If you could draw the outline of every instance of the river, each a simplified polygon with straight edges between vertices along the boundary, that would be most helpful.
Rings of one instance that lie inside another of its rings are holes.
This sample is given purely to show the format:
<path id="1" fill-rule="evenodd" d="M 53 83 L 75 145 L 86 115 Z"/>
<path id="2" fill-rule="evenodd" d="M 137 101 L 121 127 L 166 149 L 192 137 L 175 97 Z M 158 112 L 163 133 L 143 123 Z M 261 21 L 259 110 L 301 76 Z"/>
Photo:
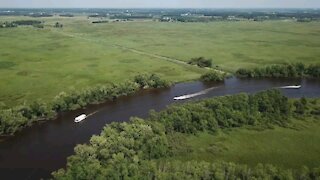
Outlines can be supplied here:
<path id="1" fill-rule="evenodd" d="M 85 109 L 68 112 L 62 114 L 55 120 L 37 124 L 0 143 L 0 175 L 1 179 L 37 179 L 50 177 L 51 172 L 60 168 L 65 167 L 67 157 L 73 154 L 73 149 L 76 144 L 86 143 L 92 135 L 98 134 L 107 123 L 128 121 L 130 117 L 137 116 L 143 118 L 147 116 L 150 109 L 160 110 L 165 108 L 166 106 L 175 102 L 181 102 L 210 97 L 234 94 L 242 92 L 252 93 L 272 88 L 278 88 L 284 86 L 301 84 L 303 86 L 299 89 L 280 89 L 287 97 L 320 97 L 320 80 L 304 79 L 300 80 L 296 79 L 287 80 L 273 79 L 243 79 L 231 78 L 220 84 L 204 84 L 200 82 L 190 82 L 177 84 L 170 88 L 166 89 L 145 90 L 137 93 L 131 96 L 120 98 L 113 102 L 108 102 L 98 105 L 90 105 Z M 83 113 L 89 114 L 95 112 L 97 112 L 80 123 L 74 123 L 74 118 Z M 174 101 L 173 98 L 179 96 L 189 94 L 198 94 L 188 100 Z"/>

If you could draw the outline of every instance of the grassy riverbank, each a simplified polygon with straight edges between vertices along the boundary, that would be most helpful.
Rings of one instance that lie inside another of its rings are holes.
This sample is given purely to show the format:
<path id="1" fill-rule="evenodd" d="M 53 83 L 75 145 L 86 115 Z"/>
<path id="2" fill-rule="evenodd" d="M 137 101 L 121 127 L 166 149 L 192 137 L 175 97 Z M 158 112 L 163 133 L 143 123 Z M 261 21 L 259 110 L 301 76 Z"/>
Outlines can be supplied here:
<path id="1" fill-rule="evenodd" d="M 70 18 L 52 17 L 47 18 L 9 17 L 0 17 L 1 22 L 27 19 L 44 21 L 44 29 L 22 26 L 15 28 L 6 28 L 0 29 L 0 47 L 0 101 L 10 106 L 21 104 L 25 101 L 30 102 L 37 99 L 50 100 L 63 90 L 67 92 L 100 84 L 115 83 L 123 82 L 140 73 L 157 73 L 164 79 L 176 82 L 198 79 L 206 70 L 180 63 L 188 61 L 192 58 L 201 56 L 213 59 L 213 64 L 223 70 L 234 72 L 238 68 L 249 68 L 272 63 L 287 63 L 301 62 L 309 64 L 318 62 L 320 43 L 316 40 L 320 33 L 318 30 L 320 26 L 320 22 L 304 23 L 275 21 L 257 22 L 226 22 L 204 23 L 177 23 L 143 22 L 139 21 L 129 22 L 93 24 L 86 16 L 78 16 Z M 52 28 L 56 21 L 64 25 L 62 29 Z"/>
<path id="2" fill-rule="evenodd" d="M 59 93 L 55 98 L 48 102 L 40 101 L 35 101 L 30 104 L 25 104 L 16 106 L 11 108 L 7 107 L 0 110 L 0 137 L 2 136 L 13 135 L 17 132 L 28 126 L 30 126 L 35 122 L 47 120 L 54 119 L 58 113 L 83 108 L 91 104 L 98 104 L 107 101 L 111 101 L 117 99 L 118 97 L 130 95 L 136 92 L 141 89 L 160 88 L 165 88 L 170 87 L 171 83 L 165 80 L 154 74 L 141 74 L 134 77 L 131 81 L 127 81 L 123 83 L 96 86 L 82 90 L 74 91 L 69 93 L 63 92 Z"/>
<path id="3" fill-rule="evenodd" d="M 298 169 L 305 165 L 309 167 L 318 167 L 320 159 L 320 132 L 320 123 L 313 119 L 304 119 L 302 120 L 293 120 L 294 125 L 297 129 L 278 127 L 274 127 L 273 129 L 261 130 L 256 130 L 245 128 L 240 128 L 224 130 L 214 134 L 206 133 L 206 132 L 181 138 L 183 145 L 179 148 L 189 148 L 191 152 L 181 154 L 174 158 L 175 160 L 188 161 L 194 160 L 199 161 L 217 162 L 221 161 L 232 162 L 249 165 L 251 167 L 255 167 L 258 163 L 271 164 L 284 168 Z"/>

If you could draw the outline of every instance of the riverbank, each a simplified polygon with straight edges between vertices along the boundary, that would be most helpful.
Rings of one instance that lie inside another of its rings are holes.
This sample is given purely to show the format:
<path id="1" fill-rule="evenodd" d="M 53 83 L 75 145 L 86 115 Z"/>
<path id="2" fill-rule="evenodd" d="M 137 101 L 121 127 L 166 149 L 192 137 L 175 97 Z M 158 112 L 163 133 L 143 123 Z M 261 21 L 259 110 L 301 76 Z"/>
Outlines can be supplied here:
<path id="1" fill-rule="evenodd" d="M 268 89 L 287 85 L 298 84 L 303 86 L 299 89 L 294 90 L 286 89 L 281 89 L 285 96 L 292 98 L 300 98 L 304 96 L 311 98 L 320 97 L 320 82 L 316 80 L 306 79 L 301 80 L 297 79 L 243 79 L 231 78 L 222 83 L 213 83 L 191 82 L 176 84 L 169 88 L 163 89 L 154 89 L 139 91 L 132 96 L 121 97 L 114 101 L 109 101 L 102 104 L 88 106 L 84 109 L 66 112 L 61 114 L 56 120 L 34 125 L 24 130 L 7 140 L 0 143 L 0 175 L 7 177 L 14 177 L 11 179 L 20 179 L 29 176 L 33 179 L 37 179 L 49 177 L 51 172 L 65 166 L 67 157 L 73 154 L 74 147 L 78 144 L 87 143 L 93 134 L 99 134 L 105 125 L 114 122 L 120 122 L 127 121 L 132 117 L 139 117 L 144 118 L 148 117 L 150 109 L 158 111 L 165 109 L 170 104 L 190 101 L 198 99 L 235 94 L 243 92 L 254 93 Z M 197 93 L 206 89 L 215 87 L 220 86 L 220 87 L 200 96 L 195 97 L 188 100 L 174 101 L 173 98 L 181 95 Z M 89 114 L 98 110 L 98 112 L 79 124 L 74 123 L 74 118 L 80 114 Z M 24 154 L 28 151 L 28 155 Z M 12 169 L 9 172 L 8 168 Z"/>
<path id="2" fill-rule="evenodd" d="M 292 118 L 298 117 L 300 121 L 313 119 L 318 121 L 319 117 L 319 100 L 308 100 L 304 98 L 298 99 L 289 99 L 281 94 L 279 90 L 269 90 L 250 95 L 243 93 L 235 95 L 207 99 L 181 104 L 172 105 L 159 112 L 152 111 L 147 119 L 136 118 L 132 118 L 130 122 L 109 124 L 104 127 L 100 135 L 92 136 L 89 143 L 75 146 L 75 154 L 69 157 L 66 169 L 60 169 L 52 174 L 57 179 L 67 178 L 76 179 L 105 178 L 109 179 L 121 177 L 139 179 L 147 174 L 150 179 L 161 178 L 162 169 L 169 169 L 173 168 L 174 173 L 180 166 L 174 167 L 168 166 L 177 162 L 173 159 L 182 156 L 188 157 L 189 150 L 192 151 L 188 144 L 178 138 L 181 137 L 191 137 L 198 138 L 195 136 L 205 133 L 214 134 L 220 131 L 233 130 L 239 128 L 254 128 L 262 130 L 267 130 L 278 127 L 287 128 L 291 128 L 295 127 L 303 129 L 306 125 L 302 123 L 292 124 L 297 120 Z M 274 171 L 260 171 L 254 168 L 260 163 L 267 164 L 268 162 L 253 155 L 257 162 L 253 167 L 248 165 L 246 169 L 242 169 L 240 174 L 234 171 L 229 171 L 220 175 L 224 177 L 242 177 L 242 176 L 259 178 L 268 177 L 278 177 L 298 179 L 302 175 L 306 174 L 311 176 L 318 171 L 315 168 L 319 167 L 320 162 L 316 163 L 312 166 L 310 171 L 301 171 L 298 169 L 291 170 L 289 166 L 284 166 L 280 168 L 279 164 L 267 165 L 265 166 L 280 173 L 274 173 Z M 191 179 L 201 179 L 198 177 L 207 177 L 209 173 L 215 177 L 217 173 L 225 169 L 218 166 L 215 171 L 207 166 L 200 168 L 205 170 L 204 174 L 200 173 L 198 168 L 191 168 L 188 165 L 188 170 L 183 173 L 176 174 L 175 178 L 187 176 Z M 313 141 L 303 143 L 315 145 L 314 150 L 320 149 L 320 136 L 313 136 Z M 218 148 L 223 152 L 228 150 L 219 145 L 212 145 L 211 149 L 205 148 L 210 153 Z M 308 161 L 308 155 L 302 150 L 299 154 L 300 161 L 304 162 Z M 281 138 L 269 135 L 266 140 L 277 140 L 281 145 Z M 191 159 L 194 161 L 187 161 L 186 164 L 190 163 L 196 166 L 201 162 L 196 159 Z M 284 133 L 284 138 L 289 138 L 288 144 L 290 144 L 290 138 L 296 138 Z M 206 163 L 218 164 L 218 162 L 205 159 Z M 243 166 L 238 164 L 229 167 L 240 168 Z M 312 160 L 317 161 L 317 155 L 315 152 Z M 265 153 L 264 149 L 256 148 L 261 153 Z M 202 138 L 196 142 L 206 141 L 206 138 Z M 169 158 L 163 163 L 159 163 L 165 158 Z M 88 165 L 95 168 L 88 170 Z M 292 157 L 284 156 L 285 160 Z M 300 143 L 302 139 L 299 140 L 296 145 Z M 199 151 L 197 155 L 202 155 Z M 258 174 L 251 172 L 261 172 Z M 309 164 L 300 164 L 302 166 Z M 317 128 L 314 132 L 318 132 Z M 246 137 L 244 141 L 248 140 Z"/>
<path id="3" fill-rule="evenodd" d="M 58 113 L 64 112 L 66 111 L 80 109 L 90 104 L 98 104 L 104 102 L 108 100 L 114 100 L 119 97 L 128 95 L 132 94 L 136 92 L 140 89 L 157 88 L 162 88 L 169 87 L 170 83 L 162 79 L 158 76 L 154 74 L 141 74 L 134 77 L 133 81 L 128 81 L 124 83 L 118 84 L 110 84 L 103 86 L 92 87 L 89 89 L 83 89 L 69 93 L 62 92 L 54 98 L 51 102 L 35 101 L 30 104 L 21 105 L 16 107 L 9 108 L 5 108 L 0 111 L 0 118 L 1 122 L 0 127 L 0 134 L 5 136 L 9 135 L 13 135 L 17 132 L 26 127 L 30 126 L 34 123 L 46 120 L 55 119 Z"/>
<path id="4" fill-rule="evenodd" d="M 133 83 L 129 82 L 123 84 L 106 86 L 102 86 L 94 87 L 90 89 L 85 89 L 81 91 L 70 93 L 72 94 L 61 93 L 57 96 L 54 99 L 51 103 L 47 104 L 43 102 L 39 101 L 35 101 L 34 104 L 15 107 L 11 109 L 1 110 L 0 117 L 4 123 L 2 123 L 2 132 L 4 132 L 6 120 L 9 119 L 10 124 L 10 118 L 19 118 L 23 121 L 22 126 L 26 126 L 30 127 L 33 123 L 38 122 L 51 120 L 56 119 L 58 113 L 64 112 L 70 110 L 81 109 L 85 108 L 88 104 L 100 104 L 106 101 L 110 100 L 114 100 L 120 96 L 126 96 L 134 93 L 141 88 L 144 89 L 151 87 L 152 88 L 167 87 L 170 85 L 165 81 L 161 80 L 160 78 L 155 75 L 141 75 L 137 75 Z M 224 82 L 220 82 L 221 79 L 227 75 L 225 73 L 222 74 L 215 71 L 212 71 L 203 75 L 210 75 L 209 82 L 205 82 L 210 85 L 213 75 L 215 80 L 213 83 L 223 84 Z M 294 81 L 290 84 L 282 84 L 285 86 L 296 84 L 302 84 L 297 82 L 302 80 L 298 78 L 292 78 L 288 81 Z M 189 98 L 176 98 L 176 100 L 180 100 L 189 99 L 196 96 L 206 94 L 202 92 L 195 92 L 190 95 L 197 94 Z M 269 81 L 278 80 L 273 78 L 269 79 L 263 79 L 259 78 L 256 80 L 261 81 L 267 80 Z M 0 137 L 9 137 L 13 134 L 1 134 Z M 20 127 L 20 128 L 12 130 L 12 132 L 20 131 L 24 127 Z M 236 79 L 228 75 L 225 80 L 232 79 Z M 186 96 L 190 97 L 188 94 L 184 94 L 178 97 Z M 20 126 L 21 122 L 18 121 L 16 125 Z M 101 94 L 102 96 L 96 96 L 95 93 Z M 279 88 L 283 86 L 274 87 L 274 88 Z M 90 96 L 93 96 L 93 99 L 90 99 Z M 318 80 L 314 78 L 315 82 Z M 252 80 L 251 78 L 246 80 Z"/>
<path id="5" fill-rule="evenodd" d="M 59 93 L 52 101 L 47 102 L 38 100 L 28 104 L 21 105 L 14 107 L 6 107 L 0 110 L 0 119 L 2 122 L 0 125 L 0 137 L 5 137 L 13 135 L 23 129 L 32 125 L 37 122 L 52 120 L 56 119 L 57 115 L 62 112 L 84 108 L 88 105 L 93 104 L 99 104 L 107 101 L 114 100 L 122 96 L 125 96 L 133 94 L 139 90 L 143 89 L 162 88 L 167 88 L 173 84 L 161 78 L 155 74 L 141 74 L 134 77 L 133 81 L 127 81 L 123 83 L 102 85 L 97 86 L 85 89 L 75 90 L 69 93 L 63 92 Z M 219 81 L 223 81 L 223 77 L 225 77 L 226 73 L 212 69 L 215 75 L 221 76 Z"/>

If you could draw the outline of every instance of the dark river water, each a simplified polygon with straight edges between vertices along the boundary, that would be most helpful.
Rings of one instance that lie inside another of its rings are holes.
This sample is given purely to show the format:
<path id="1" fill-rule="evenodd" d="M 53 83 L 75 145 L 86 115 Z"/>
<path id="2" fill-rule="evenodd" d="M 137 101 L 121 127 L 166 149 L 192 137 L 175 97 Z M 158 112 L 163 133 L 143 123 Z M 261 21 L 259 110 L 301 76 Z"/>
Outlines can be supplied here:
<path id="1" fill-rule="evenodd" d="M 160 110 L 165 108 L 166 106 L 175 102 L 184 102 L 201 98 L 218 96 L 238 93 L 243 92 L 252 93 L 272 88 L 276 88 L 284 86 L 301 84 L 303 86 L 299 89 L 280 89 L 287 97 L 320 97 L 320 81 L 308 79 L 298 80 L 279 80 L 275 79 L 271 80 L 262 79 L 258 80 L 242 79 L 230 78 L 222 84 L 204 84 L 200 82 L 195 82 L 181 83 L 167 89 L 162 89 L 141 91 L 131 96 L 120 98 L 113 102 L 109 102 L 98 105 L 94 105 L 90 106 L 85 109 L 65 113 L 60 115 L 56 120 L 38 124 L 26 129 L 14 137 L 12 137 L 0 143 L 0 179 L 37 179 L 50 177 L 51 172 L 65 166 L 67 157 L 73 154 L 73 149 L 76 144 L 86 143 L 93 134 L 98 134 L 107 123 L 127 121 L 131 116 L 146 117 L 150 109 Z M 204 90 L 210 88 L 206 93 L 188 100 L 178 101 L 173 100 L 174 97 L 183 95 L 196 93 Z M 89 114 L 97 111 L 99 111 L 80 123 L 74 123 L 74 118 L 83 113 Z M 217 87 L 215 90 L 211 87 Z"/>

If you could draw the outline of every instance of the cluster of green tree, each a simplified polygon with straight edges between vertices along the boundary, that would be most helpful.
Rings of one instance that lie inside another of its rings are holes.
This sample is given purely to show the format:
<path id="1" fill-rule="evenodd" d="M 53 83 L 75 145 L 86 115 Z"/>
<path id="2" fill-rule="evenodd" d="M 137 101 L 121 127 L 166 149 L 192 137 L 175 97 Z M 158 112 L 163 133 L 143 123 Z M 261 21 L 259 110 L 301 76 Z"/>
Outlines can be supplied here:
<path id="1" fill-rule="evenodd" d="M 289 115 L 295 113 L 296 107 L 290 103 L 286 97 L 276 90 L 271 90 L 264 92 L 255 94 L 255 95 L 240 94 L 231 96 L 227 96 L 204 100 L 198 102 L 179 105 L 174 105 L 164 111 L 157 113 L 151 113 L 149 120 L 160 122 L 165 126 L 167 132 L 173 132 L 190 133 L 194 134 L 200 131 L 215 131 L 219 128 L 225 128 L 240 127 L 246 125 L 257 125 L 266 126 L 274 124 L 285 126 L 289 121 Z"/>
<path id="2" fill-rule="evenodd" d="M 41 21 L 33 20 L 20 20 L 18 21 L 13 21 L 14 24 L 21 25 L 32 25 L 41 24 L 42 22 Z"/>
<path id="3" fill-rule="evenodd" d="M 309 168 L 305 167 L 295 171 L 291 170 L 286 170 L 276 167 L 272 165 L 266 165 L 260 164 L 253 168 L 247 167 L 249 166 L 232 163 L 220 162 L 214 163 L 193 161 L 189 162 L 173 161 L 175 162 L 166 162 L 157 164 L 153 162 L 148 162 L 146 167 L 147 167 L 148 172 L 143 175 L 149 175 L 147 179 L 201 179 L 205 180 L 216 179 L 314 179 L 320 176 L 320 168 L 315 168 L 311 170 Z"/>
<path id="4" fill-rule="evenodd" d="M 92 22 L 93 24 L 100 23 L 109 23 L 109 21 L 107 20 L 102 20 L 98 21 L 94 21 Z"/>
<path id="5" fill-rule="evenodd" d="M 3 22 L 5 23 L 0 22 L 0 28 L 11 28 L 19 26 L 18 25 L 12 22 Z"/>
<path id="6" fill-rule="evenodd" d="M 40 12 L 42 13 L 34 13 L 26 15 L 26 16 L 35 17 L 53 17 L 53 15 L 52 14 L 44 13 Z"/>
<path id="7" fill-rule="evenodd" d="M 78 109 L 84 107 L 89 104 L 95 104 L 103 102 L 107 100 L 113 100 L 121 96 L 125 96 L 131 94 L 135 92 L 141 88 L 156 88 L 167 87 L 171 84 L 164 80 L 163 80 L 158 76 L 154 74 L 149 75 L 147 74 L 143 74 L 141 75 L 137 75 L 132 81 L 128 81 L 123 83 L 100 86 L 94 87 L 87 89 L 79 91 L 75 91 L 68 93 L 62 92 L 54 98 L 51 102 L 47 103 L 40 101 L 36 101 L 30 104 L 21 105 L 16 107 L 10 108 L 2 108 L 0 111 L 0 135 L 11 135 L 25 127 L 30 126 L 33 122 L 50 119 L 54 118 L 59 112 Z"/>
<path id="8" fill-rule="evenodd" d="M 197 58 L 193 58 L 187 62 L 189 63 L 187 64 L 196 65 L 203 68 L 206 67 L 212 67 L 212 61 L 211 59 L 207 59 L 203 57 L 199 57 Z"/>
<path id="9" fill-rule="evenodd" d="M 136 118 L 132 118 L 129 123 L 115 123 L 105 126 L 100 136 L 93 136 L 89 144 L 79 145 L 75 148 L 75 155 L 69 157 L 66 169 L 61 169 L 53 173 L 54 179 L 181 179 L 185 178 L 190 179 L 251 179 L 284 179 L 288 178 L 295 179 L 311 179 L 320 177 L 320 169 L 309 170 L 307 167 L 300 171 L 284 170 L 278 168 L 270 165 L 259 165 L 255 168 L 250 168 L 244 165 L 239 165 L 231 163 L 188 162 L 170 161 L 170 159 L 164 162 L 163 158 L 172 156 L 170 145 L 169 135 L 178 132 L 192 134 L 201 131 L 215 131 L 219 128 L 239 127 L 245 125 L 270 124 L 283 124 L 289 122 L 288 117 L 295 112 L 294 104 L 285 97 L 281 95 L 279 91 L 272 90 L 251 95 L 243 94 L 209 99 L 196 102 L 170 106 L 166 110 L 157 113 L 153 111 L 147 120 Z M 306 107 L 310 107 L 309 106 L 307 100 Z"/>
<path id="10" fill-rule="evenodd" d="M 134 77 L 134 82 L 139 84 L 140 88 L 144 89 L 151 88 L 157 88 L 168 87 L 172 84 L 167 81 L 162 79 L 158 76 L 155 74 L 150 74 L 152 75 L 146 74 L 140 74 Z"/>
<path id="11" fill-rule="evenodd" d="M 59 14 L 60 17 L 74 17 L 74 15 L 72 14 Z"/>
<path id="12" fill-rule="evenodd" d="M 299 170 L 284 169 L 268 164 L 267 165 L 259 164 L 255 167 L 251 168 L 246 165 L 222 162 L 211 163 L 203 161 L 201 162 L 195 161 L 183 162 L 179 161 L 159 162 L 152 160 L 141 160 L 134 163 L 129 163 L 125 161 L 123 156 L 119 155 L 116 160 L 112 161 L 113 168 L 109 167 L 108 168 L 103 164 L 99 164 L 97 159 L 95 163 L 94 162 L 82 159 L 72 160 L 69 159 L 68 167 L 77 166 L 78 169 L 73 168 L 73 173 L 71 170 L 65 171 L 62 169 L 53 173 L 54 179 L 91 179 L 143 179 L 147 180 L 152 179 L 167 179 L 178 180 L 182 179 L 209 180 L 216 179 L 220 180 L 225 179 L 265 179 L 269 180 L 274 179 L 295 179 L 314 180 L 320 177 L 320 168 L 309 169 L 308 167 L 303 167 Z M 87 168 L 85 163 L 88 163 Z M 82 166 L 79 165 L 81 162 Z"/>
<path id="13" fill-rule="evenodd" d="M 55 28 L 63 28 L 63 24 L 62 24 L 58 22 L 57 21 L 54 25 Z"/>
<path id="14" fill-rule="evenodd" d="M 8 22 L 0 23 L 0 28 L 7 28 L 18 27 L 19 24 L 19 26 L 22 25 L 30 25 L 37 28 L 44 28 L 44 26 L 41 21 L 29 20 L 22 20 L 18 21 Z"/>
<path id="15" fill-rule="evenodd" d="M 226 77 L 226 73 L 215 71 L 212 71 L 208 72 L 202 75 L 200 79 L 201 81 L 208 82 L 220 82 L 224 81 L 224 80 Z"/>
<path id="16" fill-rule="evenodd" d="M 88 18 L 103 18 L 108 16 L 108 15 L 104 13 L 99 14 L 95 13 L 97 14 L 88 15 Z"/>
<path id="17" fill-rule="evenodd" d="M 163 129 L 160 124 L 149 124 L 145 121 L 138 119 L 133 119 L 131 123 L 112 123 L 104 128 L 100 136 L 93 136 L 90 141 L 90 145 L 78 145 L 75 149 L 75 155 L 68 158 L 67 171 L 62 169 L 54 173 L 55 179 L 125 179 L 129 177 L 133 177 L 139 170 L 140 172 L 139 164 L 145 160 L 156 159 L 165 156 L 168 150 L 168 143 Z"/>
<path id="18" fill-rule="evenodd" d="M 300 18 L 295 21 L 299 22 L 311 22 L 313 20 L 310 18 Z"/>
<path id="19" fill-rule="evenodd" d="M 312 65 L 307 66 L 301 63 L 298 63 L 294 64 L 286 64 L 272 65 L 259 68 L 250 69 L 246 69 L 242 68 L 238 70 L 237 69 L 236 75 L 239 77 L 255 78 L 256 77 L 260 78 L 261 77 L 275 78 L 290 77 L 310 77 L 319 78 L 320 76 L 320 64 Z"/>

